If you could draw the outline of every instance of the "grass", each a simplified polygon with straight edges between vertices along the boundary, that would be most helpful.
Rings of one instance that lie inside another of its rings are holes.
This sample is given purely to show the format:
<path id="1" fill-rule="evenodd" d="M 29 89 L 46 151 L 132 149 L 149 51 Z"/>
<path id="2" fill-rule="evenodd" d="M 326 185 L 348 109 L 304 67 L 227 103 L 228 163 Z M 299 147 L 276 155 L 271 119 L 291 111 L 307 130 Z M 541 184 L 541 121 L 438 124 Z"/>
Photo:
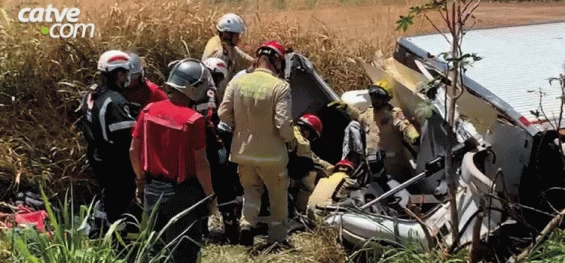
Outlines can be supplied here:
<path id="1" fill-rule="evenodd" d="M 102 231 L 98 237 L 90 238 L 88 232 L 88 227 L 91 223 L 90 218 L 93 206 L 80 205 L 79 213 L 76 213 L 72 205 L 73 199 L 65 198 L 64 202 L 59 203 L 60 210 L 55 210 L 53 205 L 48 200 L 47 196 L 43 194 L 43 199 L 48 215 L 49 228 L 48 233 L 41 233 L 31 227 L 22 227 L 9 230 L 5 235 L 0 237 L 0 244 L 3 244 L 0 256 L 3 262 L 9 262 L 58 263 L 62 262 L 85 263 L 95 263 L 116 262 L 120 263 L 133 262 L 155 263 L 170 262 L 171 258 L 171 253 L 175 250 L 179 240 L 174 240 L 167 244 L 163 243 L 161 238 L 169 225 L 158 231 L 153 229 L 156 213 L 154 212 L 147 218 L 143 218 L 141 222 L 127 222 L 136 226 L 139 230 L 139 234 L 132 238 L 123 236 L 117 231 L 117 227 L 123 220 L 118 220 L 107 229 Z M 198 203 L 182 212 L 189 213 L 197 206 L 202 204 Z M 181 212 L 173 220 L 183 218 Z"/>
<path id="2" fill-rule="evenodd" d="M 79 107 L 81 93 L 94 81 L 97 57 L 107 49 L 134 49 L 146 58 L 148 77 L 159 84 L 163 83 L 168 72 L 167 63 L 185 57 L 199 58 L 206 42 L 214 33 L 213 24 L 223 11 L 201 6 L 175 2 L 148 2 L 139 4 L 118 5 L 92 15 L 89 20 L 96 24 L 96 35 L 94 39 L 80 38 L 64 41 L 41 35 L 38 25 L 14 22 L 16 7 L 0 11 L 0 37 L 4 40 L 0 45 L 0 115 L 0 187 L 0 199 L 5 199 L 7 194 L 19 187 L 37 189 L 38 183 L 46 181 L 50 194 L 60 193 L 72 184 L 82 190 L 77 193 L 91 192 L 95 186 L 91 182 L 84 154 L 84 142 L 75 124 L 80 115 L 75 110 Z M 247 52 L 266 39 L 278 39 L 309 57 L 328 80 L 331 86 L 341 91 L 356 88 L 368 83 L 361 70 L 345 58 L 352 54 L 370 59 L 379 47 L 365 44 L 344 53 L 343 46 L 331 31 L 311 32 L 304 30 L 298 25 L 287 25 L 276 21 L 269 23 L 265 17 L 255 16 L 243 46 Z"/>

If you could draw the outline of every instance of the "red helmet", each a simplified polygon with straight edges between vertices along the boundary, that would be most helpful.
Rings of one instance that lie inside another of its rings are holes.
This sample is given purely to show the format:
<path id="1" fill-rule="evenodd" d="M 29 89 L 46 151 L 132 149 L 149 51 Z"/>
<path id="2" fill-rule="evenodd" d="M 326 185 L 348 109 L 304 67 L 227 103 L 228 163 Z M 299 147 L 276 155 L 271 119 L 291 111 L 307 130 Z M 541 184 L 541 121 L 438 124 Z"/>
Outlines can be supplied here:
<path id="1" fill-rule="evenodd" d="M 272 40 L 271 41 L 267 41 L 261 44 L 261 45 L 256 51 L 256 57 L 259 57 L 261 55 L 265 55 L 269 57 L 271 64 L 276 65 L 272 59 L 273 58 L 278 58 L 281 62 L 281 68 L 277 69 L 279 75 L 284 74 L 286 65 L 286 61 L 285 56 L 287 53 L 292 51 L 292 49 L 286 49 L 283 45 L 276 41 Z"/>
<path id="2" fill-rule="evenodd" d="M 340 161 L 335 165 L 336 167 L 343 166 L 347 167 L 353 170 L 355 169 L 355 168 L 354 164 L 351 161 L 344 159 Z"/>
<path id="3" fill-rule="evenodd" d="M 320 137 L 323 130 L 323 126 L 321 120 L 316 116 L 312 114 L 306 114 L 299 118 L 298 124 L 306 125 L 310 128 L 315 131 L 318 137 Z"/>
<path id="4" fill-rule="evenodd" d="M 257 56 L 261 55 L 274 56 L 280 59 L 284 57 L 287 52 L 283 45 L 276 41 L 272 40 L 271 41 L 267 41 L 261 44 L 261 46 L 256 50 L 256 54 Z"/>

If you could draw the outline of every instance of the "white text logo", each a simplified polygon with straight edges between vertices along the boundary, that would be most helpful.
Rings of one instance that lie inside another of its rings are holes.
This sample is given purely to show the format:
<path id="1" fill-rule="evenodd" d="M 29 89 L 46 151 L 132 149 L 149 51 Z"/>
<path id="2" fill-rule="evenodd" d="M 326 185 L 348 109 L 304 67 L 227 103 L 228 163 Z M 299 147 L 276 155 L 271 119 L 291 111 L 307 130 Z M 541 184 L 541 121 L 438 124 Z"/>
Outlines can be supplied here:
<path id="1" fill-rule="evenodd" d="M 70 38 L 76 38 L 77 36 L 86 37 L 88 31 L 90 32 L 89 37 L 93 39 L 95 28 L 95 24 L 89 24 L 77 23 L 79 19 L 78 18 L 80 14 L 80 9 L 76 8 L 65 8 L 61 11 L 56 8 L 53 8 L 52 5 L 48 5 L 47 8 L 24 8 L 19 11 L 18 16 L 18 21 L 25 23 L 31 22 L 36 23 L 42 23 L 46 22 L 49 23 L 56 22 L 49 27 L 45 26 L 41 26 L 41 33 L 47 36 L 47 34 L 53 38 L 61 38 L 65 39 Z"/>

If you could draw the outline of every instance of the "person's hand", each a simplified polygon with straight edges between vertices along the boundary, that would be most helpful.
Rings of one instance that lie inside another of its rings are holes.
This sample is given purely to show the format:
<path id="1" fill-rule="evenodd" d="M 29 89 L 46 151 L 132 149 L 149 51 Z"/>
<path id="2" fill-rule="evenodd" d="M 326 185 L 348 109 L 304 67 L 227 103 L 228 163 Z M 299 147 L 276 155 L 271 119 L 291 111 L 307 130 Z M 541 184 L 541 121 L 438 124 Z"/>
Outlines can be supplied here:
<path id="1" fill-rule="evenodd" d="M 411 144 L 414 146 L 419 146 L 420 144 L 420 137 L 415 137 L 417 138 L 412 139 Z"/>
<path id="2" fill-rule="evenodd" d="M 144 198 L 144 191 L 146 180 L 145 178 L 141 179 L 136 178 L 136 200 L 139 204 L 143 204 Z"/>
<path id="3" fill-rule="evenodd" d="M 340 100 L 337 100 L 332 102 L 327 105 L 328 108 L 334 108 L 344 110 L 347 108 L 347 104 Z"/>

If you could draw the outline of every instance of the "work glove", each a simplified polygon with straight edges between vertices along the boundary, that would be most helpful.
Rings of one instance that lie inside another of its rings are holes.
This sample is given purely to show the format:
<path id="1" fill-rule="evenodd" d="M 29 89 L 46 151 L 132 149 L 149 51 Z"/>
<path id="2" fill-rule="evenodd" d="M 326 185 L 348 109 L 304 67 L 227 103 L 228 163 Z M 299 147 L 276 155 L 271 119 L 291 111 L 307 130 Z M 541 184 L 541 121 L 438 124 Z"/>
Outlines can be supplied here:
<path id="1" fill-rule="evenodd" d="M 335 170 L 335 166 L 334 165 L 330 165 L 332 166 L 327 167 L 326 172 L 328 176 L 332 175 L 333 174 Z"/>
<path id="2" fill-rule="evenodd" d="M 225 147 L 221 147 L 218 151 L 219 163 L 221 164 L 225 164 L 227 161 L 227 151 Z"/>
<path id="3" fill-rule="evenodd" d="M 344 110 L 348 109 L 347 108 L 347 104 L 340 100 L 337 100 L 332 102 L 327 105 L 328 108 L 334 108 Z"/>
<path id="4" fill-rule="evenodd" d="M 411 140 L 411 144 L 414 146 L 419 146 L 420 144 L 420 137 L 417 137 Z"/>

